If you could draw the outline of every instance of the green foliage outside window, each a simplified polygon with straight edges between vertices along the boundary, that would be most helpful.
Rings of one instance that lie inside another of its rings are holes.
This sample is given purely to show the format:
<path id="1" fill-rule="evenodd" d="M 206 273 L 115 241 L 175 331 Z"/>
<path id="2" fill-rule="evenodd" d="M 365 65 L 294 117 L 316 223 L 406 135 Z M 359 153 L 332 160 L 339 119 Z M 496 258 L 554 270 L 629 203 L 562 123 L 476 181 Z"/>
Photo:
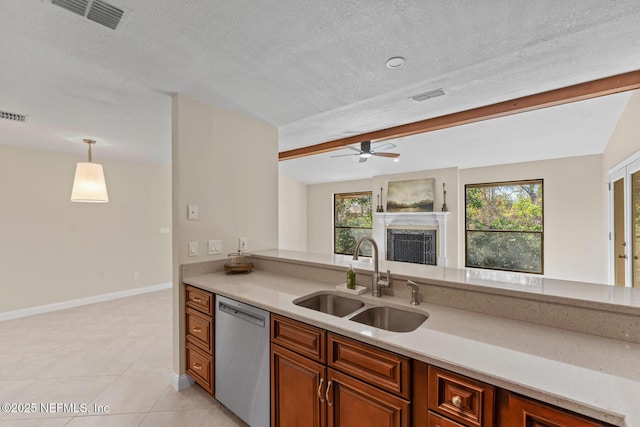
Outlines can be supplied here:
<path id="1" fill-rule="evenodd" d="M 471 267 L 537 273 L 543 273 L 543 184 L 542 180 L 516 182 L 467 185 L 465 189 L 466 239 L 466 266 Z"/>
<path id="2" fill-rule="evenodd" d="M 373 216 L 372 215 L 372 192 L 364 192 L 360 193 L 334 194 L 334 253 L 339 254 L 353 255 L 357 241 L 361 238 L 367 236 L 371 236 Z M 367 256 L 371 256 L 372 250 L 370 243 L 362 246 L 359 254 Z"/>

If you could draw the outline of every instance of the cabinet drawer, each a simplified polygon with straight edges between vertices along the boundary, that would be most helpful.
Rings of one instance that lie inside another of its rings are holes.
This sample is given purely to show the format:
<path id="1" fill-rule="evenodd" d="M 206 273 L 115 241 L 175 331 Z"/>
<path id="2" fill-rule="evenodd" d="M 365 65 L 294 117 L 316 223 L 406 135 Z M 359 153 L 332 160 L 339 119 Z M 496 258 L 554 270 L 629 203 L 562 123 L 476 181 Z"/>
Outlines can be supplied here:
<path id="1" fill-rule="evenodd" d="M 189 343 L 187 343 L 185 348 L 186 362 L 186 372 L 205 390 L 210 394 L 213 395 L 214 380 L 213 375 L 213 356 L 205 354 L 196 347 Z"/>
<path id="2" fill-rule="evenodd" d="M 213 318 L 205 315 L 189 307 L 187 307 L 185 311 L 186 322 L 185 331 L 185 337 L 187 341 L 192 343 L 208 354 L 213 355 L 214 335 Z"/>
<path id="3" fill-rule="evenodd" d="M 213 294 L 209 292 L 199 289 L 189 285 L 185 285 L 185 296 L 186 306 L 193 308 L 197 310 L 210 316 L 214 316 L 214 311 Z"/>
<path id="4" fill-rule="evenodd" d="M 495 397 L 495 388 L 490 385 L 434 367 L 430 365 L 428 376 L 428 405 L 429 409 L 454 420 L 466 426 L 483 427 L 493 426 Z"/>
<path id="5" fill-rule="evenodd" d="M 277 315 L 271 314 L 271 341 L 281 346 L 317 361 L 324 363 L 326 359 L 325 355 L 326 339 L 326 333 L 324 330 L 290 319 Z"/>
<path id="6" fill-rule="evenodd" d="M 465 427 L 464 425 L 448 419 L 441 416 L 430 411 L 428 413 L 428 422 L 427 427 Z"/>
<path id="7" fill-rule="evenodd" d="M 328 350 L 327 365 L 378 387 L 409 399 L 410 383 L 410 360 L 400 355 L 343 337 L 329 333 L 327 339 Z"/>

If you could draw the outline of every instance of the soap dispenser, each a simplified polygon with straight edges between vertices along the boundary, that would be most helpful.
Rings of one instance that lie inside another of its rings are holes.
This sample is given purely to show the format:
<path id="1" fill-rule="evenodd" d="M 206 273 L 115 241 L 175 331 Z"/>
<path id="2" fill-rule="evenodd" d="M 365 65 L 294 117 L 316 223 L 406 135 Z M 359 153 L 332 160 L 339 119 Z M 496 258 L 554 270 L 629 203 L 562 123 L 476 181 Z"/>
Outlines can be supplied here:
<path id="1" fill-rule="evenodd" d="M 346 287 L 347 289 L 354 290 L 356 289 L 356 274 L 351 264 L 350 263 L 349 269 L 347 272 L 347 276 Z"/>

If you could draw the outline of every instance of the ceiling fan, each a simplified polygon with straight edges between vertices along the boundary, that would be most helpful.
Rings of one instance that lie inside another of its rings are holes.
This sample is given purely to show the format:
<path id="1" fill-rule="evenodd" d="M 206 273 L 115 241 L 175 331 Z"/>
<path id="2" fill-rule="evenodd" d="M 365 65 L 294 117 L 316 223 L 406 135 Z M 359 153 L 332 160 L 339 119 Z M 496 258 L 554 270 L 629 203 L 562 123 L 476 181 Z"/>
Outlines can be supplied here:
<path id="1" fill-rule="evenodd" d="M 360 156 L 359 163 L 363 163 L 367 161 L 369 157 L 374 156 L 386 157 L 391 158 L 397 158 L 401 155 L 397 153 L 386 153 L 380 152 L 396 147 L 396 145 L 392 143 L 388 143 L 378 146 L 374 151 L 371 147 L 371 141 L 363 141 L 360 145 L 360 149 L 350 146 L 345 146 L 344 148 L 352 150 L 358 152 L 354 154 L 348 154 L 332 156 L 330 157 L 339 157 L 350 156 L 355 155 Z"/>

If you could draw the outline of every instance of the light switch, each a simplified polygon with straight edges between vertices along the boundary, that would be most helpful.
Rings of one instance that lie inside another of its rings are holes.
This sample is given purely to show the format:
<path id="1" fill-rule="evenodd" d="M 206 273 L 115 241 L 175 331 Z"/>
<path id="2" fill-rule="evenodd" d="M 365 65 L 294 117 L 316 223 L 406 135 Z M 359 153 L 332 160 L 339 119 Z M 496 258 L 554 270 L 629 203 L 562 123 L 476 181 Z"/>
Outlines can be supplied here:
<path id="1" fill-rule="evenodd" d="M 198 254 L 198 243 L 196 242 L 189 242 L 188 245 L 188 255 L 191 256 L 197 256 Z"/>
<path id="2" fill-rule="evenodd" d="M 208 253 L 211 255 L 217 254 L 221 253 L 222 249 L 222 240 L 209 240 L 208 243 Z"/>
<path id="3" fill-rule="evenodd" d="M 187 206 L 188 208 L 187 220 L 197 220 L 198 218 L 198 206 L 196 205 L 191 204 Z"/>
<path id="4" fill-rule="evenodd" d="M 248 250 L 248 238 L 246 237 L 240 237 L 239 240 L 239 250 L 243 252 Z"/>

